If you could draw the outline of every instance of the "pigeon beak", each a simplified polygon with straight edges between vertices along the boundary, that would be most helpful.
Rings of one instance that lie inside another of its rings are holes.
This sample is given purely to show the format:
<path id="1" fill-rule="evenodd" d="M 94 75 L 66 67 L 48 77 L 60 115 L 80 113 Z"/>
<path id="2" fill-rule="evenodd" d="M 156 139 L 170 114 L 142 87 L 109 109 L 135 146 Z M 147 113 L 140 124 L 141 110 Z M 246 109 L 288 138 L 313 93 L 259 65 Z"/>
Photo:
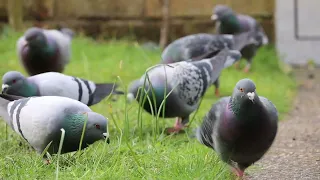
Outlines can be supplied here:
<path id="1" fill-rule="evenodd" d="M 216 21 L 218 18 L 219 17 L 215 14 L 214 13 L 211 17 L 211 20 Z"/>
<path id="2" fill-rule="evenodd" d="M 6 84 L 2 84 L 2 94 L 4 94 L 7 90 L 9 87 L 10 86 Z"/>
<path id="3" fill-rule="evenodd" d="M 255 92 L 248 92 L 247 95 L 249 99 L 253 102 L 254 102 Z"/>
<path id="4" fill-rule="evenodd" d="M 104 139 L 106 139 L 106 141 L 109 145 L 110 142 L 109 135 L 109 133 L 103 133 Z"/>

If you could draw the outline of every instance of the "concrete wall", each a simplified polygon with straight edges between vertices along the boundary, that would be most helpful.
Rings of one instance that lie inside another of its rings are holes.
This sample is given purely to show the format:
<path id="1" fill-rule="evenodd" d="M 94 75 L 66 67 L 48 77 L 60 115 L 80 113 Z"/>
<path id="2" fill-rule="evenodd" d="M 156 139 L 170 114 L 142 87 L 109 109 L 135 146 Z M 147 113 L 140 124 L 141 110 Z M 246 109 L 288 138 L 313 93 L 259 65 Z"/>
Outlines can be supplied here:
<path id="1" fill-rule="evenodd" d="M 285 62 L 294 65 L 304 65 L 309 61 L 307 60 L 313 59 L 317 65 L 320 65 L 320 13 L 319 9 L 320 5 L 320 0 L 276 0 L 275 23 L 276 46 L 277 46 L 279 54 L 282 56 Z"/>

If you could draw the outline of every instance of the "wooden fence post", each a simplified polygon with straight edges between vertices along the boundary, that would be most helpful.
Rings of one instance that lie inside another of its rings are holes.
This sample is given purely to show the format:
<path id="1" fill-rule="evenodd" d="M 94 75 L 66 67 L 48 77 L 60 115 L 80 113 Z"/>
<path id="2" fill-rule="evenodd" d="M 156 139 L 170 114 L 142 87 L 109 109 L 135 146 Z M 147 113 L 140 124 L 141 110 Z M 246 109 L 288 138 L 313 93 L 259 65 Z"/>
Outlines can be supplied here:
<path id="1" fill-rule="evenodd" d="M 23 0 L 8 0 L 7 3 L 8 3 L 7 6 L 8 17 L 10 26 L 16 31 L 18 31 L 22 30 L 23 26 Z"/>
<path id="2" fill-rule="evenodd" d="M 162 0 L 162 24 L 160 34 L 160 40 L 159 45 L 161 49 L 164 49 L 168 42 L 168 38 L 170 22 L 170 0 Z"/>

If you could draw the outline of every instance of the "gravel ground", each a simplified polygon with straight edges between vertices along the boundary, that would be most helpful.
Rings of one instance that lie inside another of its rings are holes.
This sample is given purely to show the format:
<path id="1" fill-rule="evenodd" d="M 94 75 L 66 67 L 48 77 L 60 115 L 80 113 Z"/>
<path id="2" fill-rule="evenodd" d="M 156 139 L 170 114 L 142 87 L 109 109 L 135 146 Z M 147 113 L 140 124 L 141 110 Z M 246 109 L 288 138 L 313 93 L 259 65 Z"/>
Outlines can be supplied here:
<path id="1" fill-rule="evenodd" d="M 248 175 L 246 179 L 259 180 L 320 180 L 320 70 L 315 70 L 315 76 L 313 80 L 308 79 L 308 72 L 305 70 L 295 70 L 295 74 L 299 84 L 301 84 L 297 98 L 293 109 L 284 120 L 280 122 L 277 136 L 273 145 L 266 155 L 250 169 L 248 169 Z"/>

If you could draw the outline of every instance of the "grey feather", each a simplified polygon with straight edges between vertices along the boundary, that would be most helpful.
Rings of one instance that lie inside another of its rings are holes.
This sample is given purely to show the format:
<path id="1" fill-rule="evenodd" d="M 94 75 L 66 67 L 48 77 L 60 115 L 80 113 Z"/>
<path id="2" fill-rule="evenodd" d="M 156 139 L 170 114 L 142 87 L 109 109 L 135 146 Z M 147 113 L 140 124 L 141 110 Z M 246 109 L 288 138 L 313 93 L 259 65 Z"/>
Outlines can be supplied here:
<path id="1" fill-rule="evenodd" d="M 14 71 L 9 71 L 4 75 L 2 79 L 3 83 L 2 88 L 2 92 L 4 93 L 26 97 L 39 96 L 61 96 L 71 98 L 79 101 L 85 104 L 90 106 L 98 103 L 102 100 L 109 95 L 118 95 L 125 94 L 121 91 L 116 90 L 118 84 L 112 83 L 101 83 L 99 84 L 92 81 L 70 76 L 55 72 L 51 72 L 39 74 L 34 76 L 28 77 L 23 76 L 20 72 Z"/>
<path id="2" fill-rule="evenodd" d="M 250 44 L 245 46 L 241 49 L 241 52 L 243 56 L 247 61 L 247 68 L 250 68 L 251 63 L 254 56 L 255 56 L 256 52 L 260 47 L 269 43 L 269 40 L 267 36 L 260 23 L 255 20 L 254 18 L 247 15 L 241 14 L 237 14 L 229 7 L 225 5 L 216 5 L 213 10 L 213 14 L 217 17 L 216 25 L 216 29 L 218 34 L 235 34 L 252 31 L 256 42 L 254 45 Z"/>
<path id="3" fill-rule="evenodd" d="M 187 123 L 189 115 L 198 107 L 201 97 L 204 95 L 210 84 L 216 80 L 223 69 L 226 61 L 230 60 L 237 61 L 242 55 L 237 51 L 232 51 L 224 49 L 215 56 L 210 58 L 199 61 L 185 61 L 164 65 L 160 64 L 152 68 L 150 68 L 148 72 L 138 80 L 133 81 L 130 85 L 128 95 L 128 100 L 136 99 L 145 110 L 150 113 L 153 112 L 158 112 L 161 104 L 164 99 L 165 95 L 168 95 L 164 104 L 165 108 L 165 117 L 182 117 Z M 153 110 L 148 102 L 140 102 L 145 96 L 143 95 L 147 95 L 153 105 Z M 146 86 L 144 87 L 145 78 L 149 78 L 146 82 Z M 141 93 L 138 94 L 138 89 L 142 87 Z"/>
<path id="4" fill-rule="evenodd" d="M 71 56 L 71 49 L 72 31 L 69 29 L 64 29 L 60 31 L 52 29 L 48 30 L 34 27 L 28 29 L 23 36 L 18 39 L 16 46 L 18 55 L 20 62 L 25 68 L 29 75 L 33 75 L 51 71 L 56 72 L 62 72 L 67 64 L 69 63 Z"/>
<path id="5" fill-rule="evenodd" d="M 50 142 L 53 142 L 48 150 L 49 153 L 53 154 L 57 153 L 60 140 L 61 133 L 60 129 L 64 129 L 66 133 L 65 134 L 64 143 L 62 147 L 62 153 L 66 153 L 76 151 L 79 147 L 81 135 L 85 121 L 87 121 L 86 124 L 85 135 L 83 139 L 82 150 L 97 141 L 108 138 L 107 124 L 108 122 L 106 118 L 101 115 L 94 112 L 87 106 L 75 100 L 64 97 L 50 96 L 22 98 L 12 101 L 11 100 L 16 98 L 9 95 L 0 94 L 0 114 L 16 133 L 23 137 L 40 155 Z"/>
<path id="6" fill-rule="evenodd" d="M 189 35 L 178 39 L 174 41 L 165 48 L 162 54 L 162 58 L 161 63 L 165 64 L 183 61 L 191 60 L 196 61 L 201 60 L 205 58 L 209 58 L 213 57 L 220 51 L 225 48 L 232 50 L 240 50 L 247 45 L 253 44 L 253 45 L 257 43 L 254 37 L 253 38 L 254 32 L 245 32 L 235 35 L 217 35 L 201 33 L 197 34 Z M 224 68 L 230 67 L 235 61 L 226 61 Z M 220 82 L 214 82 L 214 85 L 218 88 Z"/>
<path id="7" fill-rule="evenodd" d="M 214 104 L 203 120 L 202 124 L 197 130 L 196 135 L 199 142 L 215 150 L 222 160 L 236 169 L 242 174 L 244 170 L 263 156 L 272 144 L 277 133 L 278 121 L 278 113 L 276 107 L 267 98 L 257 95 L 254 83 L 248 79 L 242 79 L 235 86 L 232 96 L 222 98 Z"/>

